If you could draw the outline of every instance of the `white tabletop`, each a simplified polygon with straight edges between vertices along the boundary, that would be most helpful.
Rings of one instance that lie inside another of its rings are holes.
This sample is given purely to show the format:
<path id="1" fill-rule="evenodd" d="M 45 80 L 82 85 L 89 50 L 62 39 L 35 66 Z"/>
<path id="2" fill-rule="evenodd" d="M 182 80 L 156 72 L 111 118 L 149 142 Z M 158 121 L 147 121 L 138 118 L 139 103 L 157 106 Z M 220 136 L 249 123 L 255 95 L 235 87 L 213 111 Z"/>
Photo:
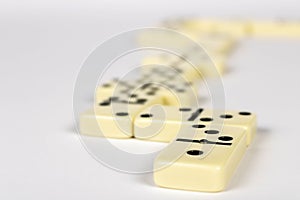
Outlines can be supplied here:
<path id="1" fill-rule="evenodd" d="M 279 16 L 293 19 L 299 17 L 300 4 L 291 0 L 273 4 L 273 1 L 260 1 L 259 5 L 252 1 L 236 4 L 232 1 L 210 1 L 206 4 L 197 3 L 198 1 L 178 3 L 155 1 L 145 3 L 140 1 L 112 2 L 85 1 L 81 3 L 72 1 L 48 1 L 43 3 L 39 1 L 0 2 L 0 20 L 1 24 L 0 39 L 1 112 L 0 141 L 0 199 L 7 199 L 126 199 L 132 198 L 147 199 L 248 199 L 267 197 L 275 199 L 299 199 L 300 173 L 300 147 L 299 143 L 300 135 L 298 130 L 300 105 L 299 84 L 300 62 L 299 58 L 300 40 L 282 39 L 249 39 L 242 41 L 230 59 L 230 70 L 223 78 L 226 97 L 226 108 L 231 109 L 248 109 L 258 114 L 258 132 L 254 143 L 248 150 L 226 191 L 215 194 L 163 189 L 155 186 L 152 179 L 152 174 L 132 175 L 111 170 L 95 160 L 83 147 L 74 128 L 72 106 L 72 93 L 77 74 L 83 61 L 96 46 L 113 35 L 129 29 L 145 26 L 151 26 L 168 17 L 185 16 L 241 16 L 257 18 L 262 17 L 270 18 Z M 126 141 L 127 146 L 141 145 L 140 141 Z"/>

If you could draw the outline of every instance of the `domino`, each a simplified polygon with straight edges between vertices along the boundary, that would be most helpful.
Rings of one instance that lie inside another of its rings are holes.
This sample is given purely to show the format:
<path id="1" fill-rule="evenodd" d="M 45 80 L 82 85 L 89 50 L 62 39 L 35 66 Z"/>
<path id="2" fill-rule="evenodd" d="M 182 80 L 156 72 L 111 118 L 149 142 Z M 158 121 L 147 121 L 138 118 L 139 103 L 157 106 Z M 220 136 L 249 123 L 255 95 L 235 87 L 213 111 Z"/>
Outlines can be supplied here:
<path id="1" fill-rule="evenodd" d="M 154 87 L 151 88 L 156 91 L 159 95 L 163 97 L 163 105 L 177 106 L 181 106 L 196 105 L 198 101 L 198 83 L 195 81 L 191 82 L 183 77 L 180 72 L 174 69 L 170 69 L 162 67 L 153 68 L 153 69 L 150 73 L 142 75 L 142 77 L 148 77 L 147 81 L 153 83 Z M 150 74 L 155 74 L 155 77 L 150 77 Z"/>
<path id="2" fill-rule="evenodd" d="M 157 156 L 154 162 L 154 180 L 155 184 L 161 187 L 176 189 L 197 191 L 206 192 L 218 192 L 225 189 L 233 174 L 244 154 L 246 149 L 246 138 L 245 129 L 234 127 L 225 127 L 221 130 L 202 129 L 196 132 L 194 137 L 185 137 L 186 133 L 193 132 L 191 129 L 182 130 L 185 132 L 173 142 Z M 213 135 L 217 134 L 216 139 L 214 140 L 209 139 L 208 135 Z"/>
<path id="3" fill-rule="evenodd" d="M 254 21 L 256 22 L 252 22 L 252 35 L 255 37 L 286 37 L 291 38 L 300 37 L 300 23 L 295 22 L 275 21 Z"/>
<path id="4" fill-rule="evenodd" d="M 212 52 L 210 50 L 207 55 L 200 52 L 198 53 L 194 52 L 193 54 L 188 54 L 188 55 L 187 59 L 199 61 L 193 65 L 197 66 L 196 67 L 198 74 L 200 73 L 201 75 L 202 80 L 204 76 L 205 77 L 216 77 L 216 76 L 224 74 L 226 67 L 226 62 L 227 58 L 226 55 L 210 53 Z"/>
<path id="5" fill-rule="evenodd" d="M 148 91 L 143 89 L 148 89 L 149 83 L 154 82 L 147 79 L 145 76 L 140 79 L 135 80 L 131 81 L 127 80 L 126 81 L 115 79 L 112 80 L 97 87 L 96 92 L 96 104 L 98 104 L 108 99 L 117 97 L 119 98 L 123 98 L 123 100 L 130 97 L 134 94 L 136 95 L 144 90 L 144 96 Z"/>
<path id="6" fill-rule="evenodd" d="M 250 34 L 251 32 L 251 26 L 250 22 L 246 21 L 238 20 L 227 20 L 207 19 L 203 20 L 199 19 L 191 19 L 187 20 L 184 20 L 180 22 L 182 23 L 177 23 L 177 29 L 184 30 L 186 30 L 190 32 L 198 33 L 205 33 L 209 34 L 218 33 L 225 33 L 239 38 L 244 37 Z"/>
<path id="7" fill-rule="evenodd" d="M 136 118 L 134 125 L 134 134 L 136 138 L 140 139 L 163 142 L 170 142 L 176 137 L 180 130 L 186 127 L 191 127 L 195 129 L 202 129 L 216 126 L 218 128 L 223 126 L 238 127 L 244 129 L 247 136 L 247 145 L 251 144 L 255 136 L 256 132 L 256 115 L 252 113 L 243 111 L 223 111 L 203 109 L 204 108 L 186 107 L 162 106 L 151 106 L 142 111 Z"/>
<path id="8" fill-rule="evenodd" d="M 177 62 L 167 60 L 166 56 L 162 56 L 158 55 L 145 57 L 141 65 L 149 66 L 153 66 L 157 65 L 164 66 L 168 66 L 176 70 L 187 80 L 192 82 L 203 78 L 204 77 L 212 77 L 217 75 L 215 74 L 223 74 L 225 70 L 226 66 L 226 56 L 215 54 L 209 53 L 208 55 L 204 52 L 200 52 L 198 54 L 192 53 L 186 54 L 184 58 L 178 58 Z M 144 73 L 148 73 L 152 68 L 150 67 L 145 67 Z M 197 58 L 193 57 L 194 54 Z"/>
<path id="9" fill-rule="evenodd" d="M 155 78 L 160 77 L 165 75 L 174 78 L 172 77 L 180 76 L 185 80 L 191 82 L 195 81 L 201 78 L 201 73 L 202 72 L 197 69 L 198 65 L 196 66 L 192 66 L 193 63 L 188 63 L 184 58 L 178 57 L 176 59 L 172 56 L 167 56 L 162 54 L 162 55 L 149 56 L 145 58 L 144 59 L 142 63 L 143 67 L 142 69 L 142 73 L 147 74 L 151 73 L 152 72 L 159 72 L 155 75 L 158 77 L 152 77 Z"/>
<path id="10" fill-rule="evenodd" d="M 202 109 L 195 109 L 193 112 L 191 108 L 182 108 L 170 106 L 153 106 L 146 109 L 139 113 L 134 123 L 134 134 L 135 138 L 145 140 L 163 142 L 171 142 L 185 125 L 184 123 L 188 120 L 195 120 L 189 118 L 193 115 L 199 114 L 198 115 L 202 112 Z"/>
<path id="11" fill-rule="evenodd" d="M 123 81 L 116 79 L 114 79 L 101 85 L 97 87 L 96 92 L 96 104 L 97 104 L 107 99 L 112 98 L 115 96 L 126 98 L 129 94 L 134 92 L 134 90 L 138 89 L 139 86 L 144 83 L 140 83 L 134 80 L 135 81 Z"/>
<path id="12" fill-rule="evenodd" d="M 232 51 L 236 44 L 238 40 L 235 38 L 227 34 L 224 34 L 217 33 L 213 34 L 199 34 L 197 38 L 195 40 L 199 43 L 210 53 L 214 52 L 215 53 L 226 54 L 231 51 Z"/>
<path id="13" fill-rule="evenodd" d="M 106 99 L 95 105 L 94 109 L 91 109 L 81 114 L 80 119 L 80 133 L 84 135 L 103 137 L 112 138 L 129 138 L 133 137 L 133 123 L 136 116 L 139 112 L 145 108 L 155 104 L 162 104 L 162 97 L 156 95 L 148 95 L 150 90 L 151 92 L 150 85 L 144 85 L 134 94 L 128 94 L 117 96 L 113 96 Z"/>

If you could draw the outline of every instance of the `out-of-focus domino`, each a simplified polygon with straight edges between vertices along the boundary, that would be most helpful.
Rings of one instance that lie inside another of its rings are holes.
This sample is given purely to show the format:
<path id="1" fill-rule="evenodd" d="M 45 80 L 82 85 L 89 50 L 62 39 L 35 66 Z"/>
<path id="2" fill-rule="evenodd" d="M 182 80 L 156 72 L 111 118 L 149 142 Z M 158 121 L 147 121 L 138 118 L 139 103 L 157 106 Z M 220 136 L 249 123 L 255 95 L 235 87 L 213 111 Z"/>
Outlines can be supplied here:
<path id="1" fill-rule="evenodd" d="M 256 22 L 252 22 L 252 36 L 255 37 L 282 37 L 293 38 L 300 37 L 300 22 L 294 22 L 276 21 L 254 21 Z"/>
<path id="2" fill-rule="evenodd" d="M 151 87 L 145 89 L 134 94 L 123 95 L 117 96 L 119 95 L 113 96 L 103 100 L 94 106 L 94 108 L 82 113 L 80 116 L 80 133 L 84 135 L 97 136 L 101 137 L 116 138 L 129 138 L 133 137 L 133 123 L 137 114 L 141 112 L 144 109 L 152 105 L 157 104 L 163 104 L 163 98 L 157 94 L 153 94 L 149 95 L 146 93 L 152 92 Z"/>
<path id="3" fill-rule="evenodd" d="M 226 127 L 239 127 L 245 129 L 245 133 L 247 136 L 247 145 L 251 144 L 255 136 L 256 132 L 256 115 L 252 113 L 243 111 L 222 111 L 191 107 L 158 106 L 151 106 L 144 109 L 136 118 L 134 125 L 134 134 L 136 138 L 148 140 L 164 142 L 168 142 L 172 141 L 183 128 L 187 127 L 191 127 L 198 130 L 215 127 L 219 128 Z"/>

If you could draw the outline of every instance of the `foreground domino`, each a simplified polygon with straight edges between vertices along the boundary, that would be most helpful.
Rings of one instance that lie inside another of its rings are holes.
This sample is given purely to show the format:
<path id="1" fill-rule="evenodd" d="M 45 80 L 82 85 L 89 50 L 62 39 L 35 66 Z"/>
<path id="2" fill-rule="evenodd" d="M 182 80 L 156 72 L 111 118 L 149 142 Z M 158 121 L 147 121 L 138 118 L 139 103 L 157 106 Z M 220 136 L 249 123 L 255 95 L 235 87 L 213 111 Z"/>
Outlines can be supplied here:
<path id="1" fill-rule="evenodd" d="M 246 149 L 246 138 L 245 129 L 234 127 L 224 127 L 222 131 L 204 129 L 198 132 L 195 137 L 184 137 L 182 136 L 172 143 L 158 155 L 154 163 L 154 180 L 156 185 L 163 187 L 177 189 L 198 191 L 207 192 L 216 192 L 224 190 L 243 156 Z M 207 139 L 209 134 L 218 134 L 216 140 Z"/>

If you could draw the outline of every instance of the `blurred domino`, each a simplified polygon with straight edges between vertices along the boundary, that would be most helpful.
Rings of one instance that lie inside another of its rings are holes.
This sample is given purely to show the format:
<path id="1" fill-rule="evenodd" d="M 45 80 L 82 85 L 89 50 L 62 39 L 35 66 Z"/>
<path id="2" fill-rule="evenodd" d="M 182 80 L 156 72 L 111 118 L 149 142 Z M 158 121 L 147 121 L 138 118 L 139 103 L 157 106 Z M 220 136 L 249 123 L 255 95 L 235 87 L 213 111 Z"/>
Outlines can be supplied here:
<path id="1" fill-rule="evenodd" d="M 277 20 L 279 21 L 258 21 L 252 22 L 252 36 L 257 37 L 272 37 L 270 38 L 279 37 L 284 37 L 291 38 L 300 37 L 300 22 L 289 22 L 281 21 Z"/>
<path id="2" fill-rule="evenodd" d="M 231 35 L 231 36 L 240 38 L 249 35 L 251 32 L 251 25 L 248 21 L 238 20 L 229 20 L 209 19 L 189 19 L 185 20 L 181 20 L 181 21 L 177 23 L 173 23 L 176 30 L 184 30 L 184 32 L 191 32 L 195 34 L 214 34 L 219 33 Z"/>
<path id="3" fill-rule="evenodd" d="M 96 104 L 94 108 L 87 111 L 81 114 L 80 119 L 80 133 L 84 135 L 96 136 L 112 138 L 128 138 L 133 137 L 133 123 L 136 116 L 139 112 L 145 108 L 155 104 L 162 104 L 163 99 L 160 95 L 154 94 L 148 95 L 147 93 L 151 92 L 150 85 L 144 85 L 135 91 L 137 93 L 131 93 L 130 94 L 131 90 L 125 92 L 127 93 L 116 93 L 120 95 L 117 95 L 109 97 Z"/>

